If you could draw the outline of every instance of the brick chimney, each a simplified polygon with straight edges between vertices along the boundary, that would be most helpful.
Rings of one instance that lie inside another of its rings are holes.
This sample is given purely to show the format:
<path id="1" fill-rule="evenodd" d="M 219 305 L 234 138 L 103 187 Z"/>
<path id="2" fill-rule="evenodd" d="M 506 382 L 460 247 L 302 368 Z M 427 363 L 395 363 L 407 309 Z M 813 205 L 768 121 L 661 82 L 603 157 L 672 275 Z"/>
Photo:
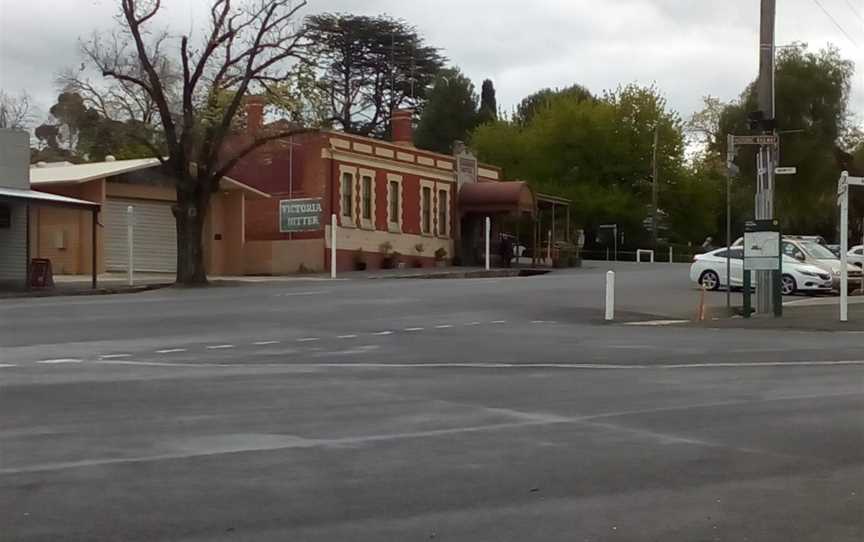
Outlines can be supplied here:
<path id="1" fill-rule="evenodd" d="M 264 107 L 266 103 L 266 99 L 261 96 L 250 95 L 246 97 L 244 101 L 246 116 L 246 130 L 248 135 L 254 137 L 260 131 L 263 126 Z"/>
<path id="2" fill-rule="evenodd" d="M 392 112 L 391 121 L 391 139 L 394 144 L 407 147 L 414 147 L 413 136 L 413 119 L 414 111 L 411 109 L 397 109 Z"/>

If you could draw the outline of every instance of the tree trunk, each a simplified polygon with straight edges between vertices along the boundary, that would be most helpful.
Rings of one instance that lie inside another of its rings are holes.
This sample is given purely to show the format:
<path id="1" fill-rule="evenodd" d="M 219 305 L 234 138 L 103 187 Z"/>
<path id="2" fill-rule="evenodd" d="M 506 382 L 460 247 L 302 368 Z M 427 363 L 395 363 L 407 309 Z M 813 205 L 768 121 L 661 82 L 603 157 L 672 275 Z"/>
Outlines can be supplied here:
<path id="1" fill-rule="evenodd" d="M 207 278 L 204 260 L 203 239 L 205 219 L 209 206 L 209 192 L 200 188 L 191 192 L 177 190 L 177 204 L 174 208 L 177 230 L 177 264 L 176 283 L 184 285 L 207 285 Z"/>

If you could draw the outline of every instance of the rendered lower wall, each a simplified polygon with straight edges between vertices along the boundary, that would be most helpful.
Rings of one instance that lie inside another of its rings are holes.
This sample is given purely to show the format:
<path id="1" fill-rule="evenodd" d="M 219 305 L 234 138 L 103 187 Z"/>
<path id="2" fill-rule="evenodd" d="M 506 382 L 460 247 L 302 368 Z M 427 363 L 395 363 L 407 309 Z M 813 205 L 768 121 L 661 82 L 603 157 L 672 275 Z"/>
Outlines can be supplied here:
<path id="1" fill-rule="evenodd" d="M 309 240 L 273 241 L 247 241 L 244 248 L 245 268 L 245 275 L 283 275 L 299 273 L 302 265 L 305 270 L 311 272 L 324 272 L 324 242 L 320 239 L 313 239 Z"/>

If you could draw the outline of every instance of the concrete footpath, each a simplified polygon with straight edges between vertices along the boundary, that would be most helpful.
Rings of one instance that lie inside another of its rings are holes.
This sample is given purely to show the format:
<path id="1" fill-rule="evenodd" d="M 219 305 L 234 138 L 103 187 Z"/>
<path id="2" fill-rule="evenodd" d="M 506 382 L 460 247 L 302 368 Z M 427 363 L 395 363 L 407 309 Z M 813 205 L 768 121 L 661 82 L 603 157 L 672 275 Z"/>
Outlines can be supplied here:
<path id="1" fill-rule="evenodd" d="M 849 306 L 849 322 L 840 322 L 839 315 L 839 298 L 815 298 L 811 300 L 794 301 L 785 305 L 782 318 L 776 318 L 772 315 L 754 315 L 748 319 L 738 316 L 730 318 L 723 318 L 694 324 L 702 327 L 717 328 L 735 328 L 810 331 L 843 332 L 864 332 L 864 298 L 851 298 Z"/>

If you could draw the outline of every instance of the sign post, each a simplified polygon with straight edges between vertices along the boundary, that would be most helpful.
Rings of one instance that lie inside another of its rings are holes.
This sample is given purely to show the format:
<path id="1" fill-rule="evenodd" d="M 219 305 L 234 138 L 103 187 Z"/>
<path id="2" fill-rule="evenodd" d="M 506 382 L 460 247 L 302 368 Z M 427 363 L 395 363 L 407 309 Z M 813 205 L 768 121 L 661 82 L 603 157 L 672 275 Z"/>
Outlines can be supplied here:
<path id="1" fill-rule="evenodd" d="M 489 271 L 491 267 L 490 253 L 491 229 L 491 218 L 487 216 L 485 219 L 485 270 Z"/>
<path id="2" fill-rule="evenodd" d="M 843 171 L 838 182 L 838 204 L 840 208 L 840 245 L 841 273 L 840 296 L 840 322 L 848 322 L 848 232 L 849 186 L 864 186 L 864 177 L 850 177 L 847 171 Z"/>
<path id="3" fill-rule="evenodd" d="M 775 289 L 772 293 L 773 303 L 773 312 L 776 317 L 782 317 L 782 292 L 780 291 L 782 274 L 782 237 L 779 227 L 779 221 L 775 219 L 750 221 L 745 224 L 744 243 L 744 317 L 749 319 L 751 312 L 751 297 L 750 290 L 752 283 L 751 272 L 756 271 L 771 271 L 772 279 L 769 284 Z M 756 288 L 765 287 L 764 283 L 757 282 Z"/>
<path id="4" fill-rule="evenodd" d="M 127 208 L 127 233 L 128 259 L 127 264 L 128 286 L 134 286 L 134 224 L 135 220 L 134 215 L 134 207 L 130 205 Z"/>
<path id="5" fill-rule="evenodd" d="M 330 265 L 331 275 L 331 279 L 336 279 L 337 247 L 336 245 L 337 241 L 337 216 L 334 212 L 331 216 L 331 253 L 330 251 L 331 259 Z"/>

